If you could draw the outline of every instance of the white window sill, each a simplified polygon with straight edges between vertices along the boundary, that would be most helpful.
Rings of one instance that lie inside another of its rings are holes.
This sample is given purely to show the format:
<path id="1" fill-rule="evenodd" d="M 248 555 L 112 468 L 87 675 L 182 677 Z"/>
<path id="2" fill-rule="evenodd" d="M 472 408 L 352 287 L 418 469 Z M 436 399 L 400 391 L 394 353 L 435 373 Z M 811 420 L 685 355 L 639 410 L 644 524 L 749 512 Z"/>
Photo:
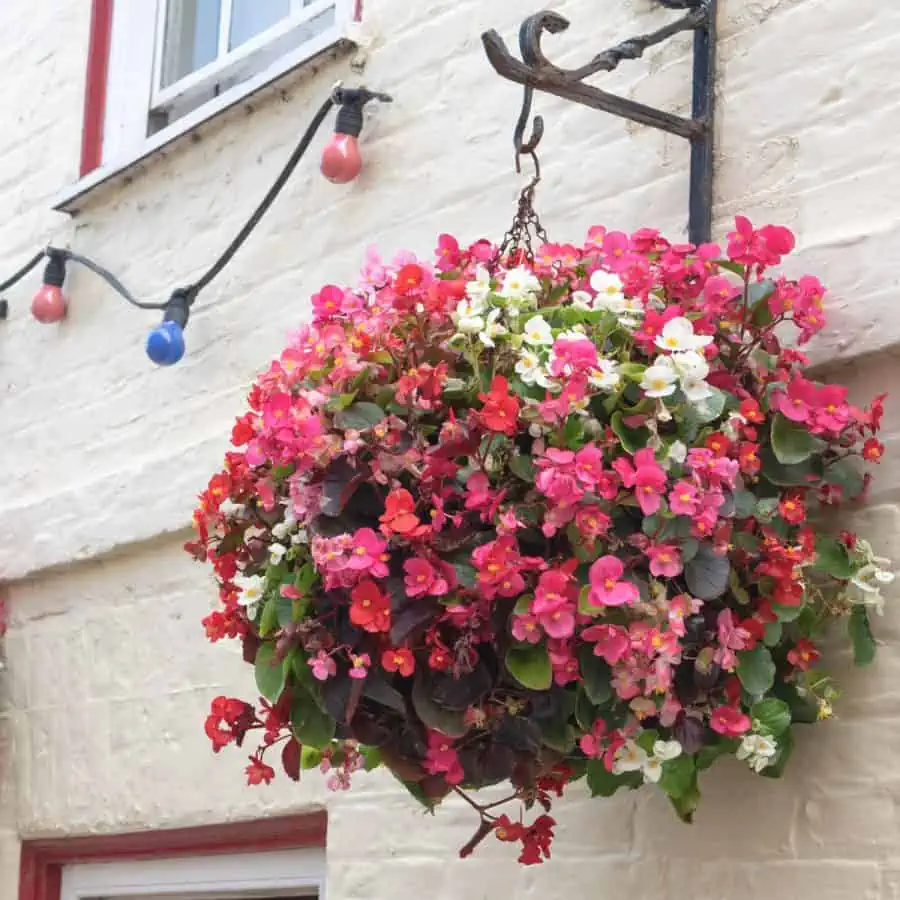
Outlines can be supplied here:
<path id="1" fill-rule="evenodd" d="M 98 189 L 113 182 L 123 181 L 142 164 L 149 161 L 162 150 L 229 109 L 269 87 L 292 71 L 312 62 L 323 54 L 352 50 L 356 45 L 346 25 L 331 28 L 281 58 L 266 70 L 237 85 L 151 136 L 131 153 L 102 165 L 67 187 L 54 197 L 51 207 L 56 211 L 75 215 Z"/>

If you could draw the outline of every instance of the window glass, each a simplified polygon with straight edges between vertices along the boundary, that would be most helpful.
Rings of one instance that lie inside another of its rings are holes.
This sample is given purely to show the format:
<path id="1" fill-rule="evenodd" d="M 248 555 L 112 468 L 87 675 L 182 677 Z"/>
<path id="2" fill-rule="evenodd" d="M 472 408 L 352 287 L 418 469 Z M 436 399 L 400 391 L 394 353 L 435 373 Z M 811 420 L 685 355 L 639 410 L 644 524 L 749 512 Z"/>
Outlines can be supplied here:
<path id="1" fill-rule="evenodd" d="M 229 49 L 234 49 L 272 26 L 289 15 L 291 11 L 292 0 L 233 0 L 232 9 Z"/>
<path id="2" fill-rule="evenodd" d="M 168 0 L 163 48 L 161 87 L 167 87 L 211 62 L 217 59 L 221 12 L 221 0 Z M 266 6 L 271 0 L 256 0 L 256 6 Z M 277 0 L 273 5 L 280 5 Z"/>

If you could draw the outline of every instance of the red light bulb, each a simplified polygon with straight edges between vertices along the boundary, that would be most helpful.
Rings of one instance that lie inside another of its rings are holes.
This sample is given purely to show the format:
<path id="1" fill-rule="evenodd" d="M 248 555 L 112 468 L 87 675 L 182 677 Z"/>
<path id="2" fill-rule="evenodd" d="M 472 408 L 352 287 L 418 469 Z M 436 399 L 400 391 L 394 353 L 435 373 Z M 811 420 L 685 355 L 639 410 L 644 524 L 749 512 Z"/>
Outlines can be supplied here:
<path id="1" fill-rule="evenodd" d="M 357 137 L 349 134 L 335 133 L 324 149 L 321 160 L 321 170 L 323 174 L 329 181 L 339 184 L 345 184 L 355 179 L 360 173 L 362 166 L 362 160 Z"/>
<path id="2" fill-rule="evenodd" d="M 44 283 L 34 296 L 31 306 L 31 312 L 35 319 L 44 324 L 52 324 L 60 321 L 66 316 L 67 302 L 60 286 Z"/>

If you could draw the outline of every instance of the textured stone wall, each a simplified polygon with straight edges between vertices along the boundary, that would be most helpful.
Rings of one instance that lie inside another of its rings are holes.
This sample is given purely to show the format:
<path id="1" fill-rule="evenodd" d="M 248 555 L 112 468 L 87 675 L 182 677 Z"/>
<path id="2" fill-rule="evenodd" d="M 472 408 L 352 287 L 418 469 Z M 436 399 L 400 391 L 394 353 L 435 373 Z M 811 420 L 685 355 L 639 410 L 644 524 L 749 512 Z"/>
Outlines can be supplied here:
<path id="1" fill-rule="evenodd" d="M 305 163 L 257 233 L 203 300 L 187 331 L 188 356 L 173 370 L 154 370 L 142 353 L 143 334 L 155 320 L 125 307 L 87 273 L 72 273 L 70 318 L 58 328 L 41 328 L 26 315 L 32 282 L 11 293 L 12 317 L 0 327 L 0 465 L 6 474 L 0 501 L 0 580 L 11 611 L 0 717 L 0 898 L 15 897 L 19 837 L 210 823 L 328 804 L 330 898 L 605 897 L 900 899 L 900 780 L 893 761 L 900 730 L 900 610 L 874 623 L 884 646 L 876 669 L 853 673 L 841 648 L 835 668 L 847 687 L 838 719 L 804 737 L 784 783 L 755 778 L 737 764 L 709 773 L 696 826 L 679 826 L 661 797 L 643 793 L 600 803 L 575 798 L 559 806 L 555 864 L 520 872 L 504 846 L 489 845 L 472 861 L 452 859 L 471 822 L 452 804 L 429 823 L 386 777 L 368 777 L 349 795 L 327 796 L 316 780 L 249 790 L 243 785 L 241 753 L 227 752 L 213 762 L 201 721 L 215 694 L 250 695 L 253 677 L 232 648 L 206 645 L 198 622 L 216 598 L 207 574 L 180 552 L 194 497 L 224 450 L 229 427 L 251 378 L 305 314 L 307 296 L 324 282 L 352 280 L 367 244 L 428 251 L 441 230 L 469 238 L 500 235 L 508 223 L 519 183 L 511 167 L 511 134 L 520 99 L 517 88 L 493 76 L 480 50 L 479 31 L 495 26 L 513 43 L 519 20 L 538 7 L 509 0 L 365 0 L 366 83 L 396 94 L 394 106 L 377 110 L 364 135 L 365 175 L 354 185 L 337 189 Z M 897 380 L 900 315 L 895 306 L 898 176 L 900 5 L 871 0 L 722 0 L 715 232 L 722 237 L 735 213 L 795 227 L 802 247 L 790 270 L 812 270 L 832 286 L 832 325 L 813 352 L 865 398 Z M 287 79 L 281 91 L 230 112 L 144 166 L 133 180 L 100 191 L 75 221 L 49 211 L 52 196 L 76 179 L 89 11 L 87 0 L 5 0 L 0 6 L 0 122 L 0 274 L 53 238 L 97 258 L 145 295 L 158 297 L 201 271 L 233 234 L 270 181 L 334 80 L 351 78 L 346 58 Z M 548 122 L 539 210 L 551 235 L 565 241 L 597 222 L 626 229 L 649 223 L 677 234 L 686 217 L 687 149 L 678 140 L 542 96 L 536 103 Z M 647 0 L 567 0 L 556 7 L 574 20 L 576 33 L 547 40 L 561 63 L 578 63 L 606 45 L 664 21 Z M 606 78 L 605 85 L 641 101 L 687 112 L 690 39 L 681 38 Z M 900 406 L 890 405 L 886 426 L 889 457 L 860 522 L 887 553 L 900 560 Z"/>

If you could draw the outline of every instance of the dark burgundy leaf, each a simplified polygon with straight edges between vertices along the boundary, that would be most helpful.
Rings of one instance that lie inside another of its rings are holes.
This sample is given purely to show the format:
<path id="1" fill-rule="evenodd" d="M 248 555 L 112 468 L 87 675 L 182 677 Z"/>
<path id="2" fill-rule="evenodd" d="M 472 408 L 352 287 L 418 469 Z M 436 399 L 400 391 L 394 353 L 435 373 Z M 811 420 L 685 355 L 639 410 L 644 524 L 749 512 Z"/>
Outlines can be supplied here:
<path id="1" fill-rule="evenodd" d="M 433 677 L 431 690 L 434 701 L 438 704 L 448 709 L 462 711 L 478 703 L 493 687 L 493 680 L 487 668 L 481 660 L 472 672 L 456 678 L 451 675 L 437 674 Z"/>
<path id="2" fill-rule="evenodd" d="M 405 714 L 406 708 L 404 699 L 401 693 L 391 686 L 381 673 L 370 670 L 368 677 L 363 682 L 363 697 L 401 714 Z"/>
<path id="3" fill-rule="evenodd" d="M 364 708 L 360 708 L 354 718 L 352 729 L 354 738 L 365 745 L 381 748 L 390 743 L 395 738 L 397 724 L 385 721 L 383 716 L 376 716 Z"/>
<path id="4" fill-rule="evenodd" d="M 476 533 L 475 529 L 471 526 L 463 526 L 456 528 L 449 528 L 435 534 L 433 540 L 433 545 L 437 551 L 450 553 L 458 550 L 471 543 Z"/>
<path id="5" fill-rule="evenodd" d="M 516 757 L 514 751 L 508 746 L 494 742 L 485 749 L 483 761 L 483 775 L 485 785 L 495 784 L 510 778 L 516 765 Z"/>
<path id="6" fill-rule="evenodd" d="M 538 725 L 533 721 L 524 717 L 507 715 L 503 719 L 495 732 L 496 740 L 516 751 L 533 755 L 537 754 L 542 744 L 542 734 Z"/>
<path id="7" fill-rule="evenodd" d="M 348 720 L 346 714 L 350 701 L 353 679 L 344 674 L 338 674 L 323 682 L 321 690 L 324 705 L 326 710 L 338 723 L 347 724 Z"/>
<path id="8" fill-rule="evenodd" d="M 301 744 L 292 736 L 284 746 L 282 752 L 282 764 L 285 772 L 293 781 L 300 781 L 300 766 Z"/>
<path id="9" fill-rule="evenodd" d="M 244 662 L 252 665 L 255 664 L 257 651 L 261 643 L 259 639 L 255 634 L 249 632 L 242 637 L 242 649 Z"/>
<path id="10" fill-rule="evenodd" d="M 702 721 L 687 715 L 680 713 L 674 729 L 674 737 L 681 743 L 684 753 L 691 754 L 698 752 L 704 743 L 705 726 Z"/>
<path id="11" fill-rule="evenodd" d="M 392 615 L 391 621 L 390 638 L 395 647 L 407 642 L 411 638 L 415 639 L 415 633 L 423 629 L 432 622 L 441 611 L 440 605 L 432 600 L 418 599 L 415 603 L 411 603 L 399 612 Z"/>
<path id="12" fill-rule="evenodd" d="M 352 466 L 346 457 L 339 457 L 329 465 L 322 483 L 322 490 L 320 498 L 320 510 L 325 516 L 336 517 L 340 515 L 360 484 L 365 480 L 367 473 L 359 470 Z"/>
<path id="13" fill-rule="evenodd" d="M 351 685 L 347 701 L 344 720 L 349 724 L 352 722 L 364 690 L 364 679 L 349 679 L 353 682 Z"/>

